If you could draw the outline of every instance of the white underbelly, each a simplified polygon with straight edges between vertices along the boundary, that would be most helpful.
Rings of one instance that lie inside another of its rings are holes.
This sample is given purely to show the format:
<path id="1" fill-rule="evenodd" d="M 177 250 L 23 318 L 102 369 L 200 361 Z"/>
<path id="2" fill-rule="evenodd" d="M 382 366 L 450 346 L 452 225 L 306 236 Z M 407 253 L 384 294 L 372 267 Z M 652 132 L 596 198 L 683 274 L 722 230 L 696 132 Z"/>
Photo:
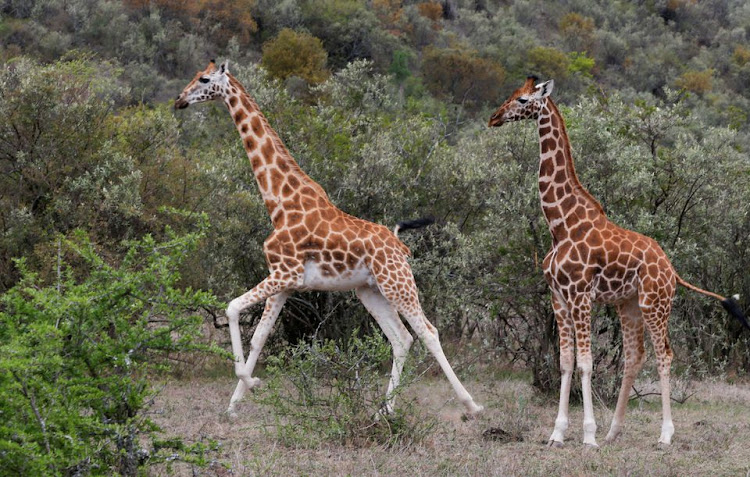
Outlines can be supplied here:
<path id="1" fill-rule="evenodd" d="M 366 285 L 371 286 L 375 284 L 374 278 L 367 267 L 363 263 L 358 267 L 352 270 L 348 270 L 338 273 L 331 265 L 323 266 L 317 262 L 308 260 L 305 264 L 303 289 L 310 290 L 333 291 L 342 291 L 351 290 Z"/>

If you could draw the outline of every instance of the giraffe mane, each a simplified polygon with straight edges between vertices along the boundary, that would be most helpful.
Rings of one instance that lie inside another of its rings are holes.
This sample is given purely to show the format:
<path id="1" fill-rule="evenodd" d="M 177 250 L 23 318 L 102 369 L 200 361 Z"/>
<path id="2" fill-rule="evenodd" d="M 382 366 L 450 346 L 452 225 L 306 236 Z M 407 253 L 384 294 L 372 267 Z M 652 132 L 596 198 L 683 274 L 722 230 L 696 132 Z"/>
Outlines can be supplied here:
<path id="1" fill-rule="evenodd" d="M 606 214 L 603 208 L 597 199 L 583 186 L 578 177 L 576 172 L 574 163 L 572 159 L 572 152 L 565 122 L 561 120 L 560 123 L 561 134 L 565 136 L 564 147 L 564 153 L 570 160 L 566 161 L 567 166 L 567 170 L 574 183 L 575 189 L 587 198 L 597 209 L 600 213 L 606 217 Z M 552 97 L 547 97 L 547 103 L 551 110 L 561 118 L 563 118 L 557 106 L 551 98 Z"/>
<path id="2" fill-rule="evenodd" d="M 290 158 L 290 165 L 301 177 L 303 183 L 311 187 L 326 200 L 329 200 L 327 193 L 322 187 L 305 173 L 299 166 L 281 139 L 275 132 L 271 137 L 278 154 Z M 240 81 L 235 78 L 232 74 L 227 72 L 227 76 L 229 81 L 230 86 L 234 86 L 243 96 L 249 103 L 251 108 L 260 112 L 259 106 L 252 96 L 247 91 Z M 262 124 L 265 129 L 270 131 L 274 131 L 263 113 L 259 117 Z"/>

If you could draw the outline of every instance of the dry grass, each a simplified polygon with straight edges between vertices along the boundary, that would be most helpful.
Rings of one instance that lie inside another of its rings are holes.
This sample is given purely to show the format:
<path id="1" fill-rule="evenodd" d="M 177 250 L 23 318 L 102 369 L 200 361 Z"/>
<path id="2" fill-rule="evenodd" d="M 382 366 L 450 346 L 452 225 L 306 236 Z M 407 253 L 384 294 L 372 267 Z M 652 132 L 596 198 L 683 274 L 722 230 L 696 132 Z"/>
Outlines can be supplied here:
<path id="1" fill-rule="evenodd" d="M 565 448 L 549 449 L 545 445 L 556 416 L 556 401 L 537 397 L 532 388 L 521 379 L 487 379 L 483 381 L 464 380 L 467 387 L 486 408 L 482 416 L 468 423 L 461 420 L 461 407 L 454 399 L 448 383 L 442 377 L 427 377 L 406 392 L 415 396 L 427 415 L 435 415 L 441 423 L 423 443 L 399 449 L 388 449 L 376 446 L 367 448 L 348 448 L 322 443 L 314 450 L 285 447 L 275 441 L 273 433 L 261 429 L 262 415 L 270 411 L 257 407 L 249 397 L 240 406 L 240 417 L 234 421 L 222 415 L 235 384 L 234 379 L 224 378 L 168 382 L 157 400 L 154 417 L 168 435 L 180 435 L 190 442 L 212 438 L 221 444 L 217 463 L 206 469 L 195 469 L 183 464 L 174 465 L 171 469 L 155 469 L 153 475 L 306 475 L 491 476 L 602 476 L 750 476 L 750 447 L 746 442 L 750 434 L 750 384 L 732 385 L 724 383 L 694 383 L 696 394 L 683 404 L 674 403 L 673 412 L 676 429 L 672 447 L 665 450 L 656 447 L 662 421 L 658 396 L 647 401 L 633 402 L 627 416 L 626 427 L 617 443 L 597 451 L 586 451 L 582 445 L 582 409 L 574 406 L 571 410 L 571 423 Z M 599 404 L 596 410 L 599 440 L 602 445 L 613 411 Z M 488 428 L 501 428 L 514 438 L 489 441 L 481 436 Z"/>

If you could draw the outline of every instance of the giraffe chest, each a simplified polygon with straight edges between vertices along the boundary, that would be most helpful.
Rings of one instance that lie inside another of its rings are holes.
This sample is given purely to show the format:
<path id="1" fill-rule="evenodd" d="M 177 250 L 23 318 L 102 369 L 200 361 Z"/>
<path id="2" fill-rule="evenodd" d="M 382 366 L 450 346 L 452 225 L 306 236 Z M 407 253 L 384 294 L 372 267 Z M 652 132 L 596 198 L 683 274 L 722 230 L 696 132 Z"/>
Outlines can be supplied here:
<path id="1" fill-rule="evenodd" d="M 363 262 L 352 268 L 344 269 L 314 260 L 307 260 L 304 266 L 303 284 L 299 289 L 304 290 L 337 291 L 346 291 L 367 285 L 371 286 L 375 286 L 375 279 Z"/>

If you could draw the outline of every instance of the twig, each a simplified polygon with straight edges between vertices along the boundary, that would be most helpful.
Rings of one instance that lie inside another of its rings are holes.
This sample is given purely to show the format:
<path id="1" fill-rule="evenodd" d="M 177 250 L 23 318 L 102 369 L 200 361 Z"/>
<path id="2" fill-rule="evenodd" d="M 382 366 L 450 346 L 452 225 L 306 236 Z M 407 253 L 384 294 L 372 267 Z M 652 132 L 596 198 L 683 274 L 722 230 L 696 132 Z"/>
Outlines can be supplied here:
<path id="1" fill-rule="evenodd" d="M 37 421 L 41 428 L 42 433 L 44 440 L 46 450 L 48 454 L 51 452 L 45 421 L 41 416 L 37 406 L 35 398 L 33 394 L 34 393 L 30 393 L 24 381 L 20 379 L 18 375 L 15 371 L 11 371 L 12 375 L 21 386 L 22 390 L 22 394 L 28 399 Z"/>
<path id="2" fill-rule="evenodd" d="M 633 386 L 632 388 L 635 393 L 635 396 L 630 397 L 630 400 L 639 399 L 648 396 L 656 395 L 661 397 L 661 393 L 654 392 L 646 393 L 641 393 Z M 690 398 L 696 394 L 696 392 L 689 394 L 681 399 L 674 398 L 670 393 L 670 398 L 671 400 L 680 404 L 684 404 Z"/>

